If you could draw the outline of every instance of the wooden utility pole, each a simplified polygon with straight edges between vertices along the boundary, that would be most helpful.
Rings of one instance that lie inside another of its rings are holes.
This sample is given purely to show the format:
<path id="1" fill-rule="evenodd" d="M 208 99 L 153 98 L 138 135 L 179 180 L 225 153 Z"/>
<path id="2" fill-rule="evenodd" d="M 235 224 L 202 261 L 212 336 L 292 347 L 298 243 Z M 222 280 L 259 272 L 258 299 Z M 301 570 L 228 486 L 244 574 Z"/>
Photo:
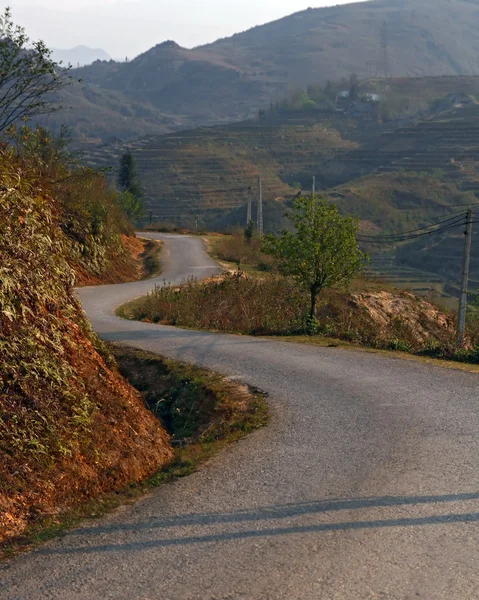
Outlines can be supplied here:
<path id="1" fill-rule="evenodd" d="M 316 192 L 316 176 L 313 176 L 312 193 L 313 197 L 315 196 Z"/>
<path id="2" fill-rule="evenodd" d="M 258 211 L 257 216 L 257 231 L 259 236 L 262 236 L 264 231 L 263 212 L 263 200 L 262 183 L 262 179 L 260 174 L 258 178 L 259 186 Z"/>
<path id="3" fill-rule="evenodd" d="M 456 348 L 463 348 L 464 343 L 468 294 L 468 289 L 472 240 L 473 211 L 469 210 L 467 214 L 467 223 L 465 235 L 465 243 L 463 263 L 461 293 L 457 323 Z"/>

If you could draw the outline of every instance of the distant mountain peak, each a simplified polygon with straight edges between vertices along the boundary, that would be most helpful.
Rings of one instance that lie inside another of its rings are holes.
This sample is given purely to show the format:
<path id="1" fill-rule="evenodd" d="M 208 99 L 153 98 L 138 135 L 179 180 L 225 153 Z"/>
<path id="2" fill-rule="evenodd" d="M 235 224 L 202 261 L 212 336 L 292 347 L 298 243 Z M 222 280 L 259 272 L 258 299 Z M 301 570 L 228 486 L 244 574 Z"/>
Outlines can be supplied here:
<path id="1" fill-rule="evenodd" d="M 168 40 L 162 43 L 161 43 L 156 46 L 156 49 L 170 49 L 181 50 L 182 48 L 179 44 L 172 40 Z"/>

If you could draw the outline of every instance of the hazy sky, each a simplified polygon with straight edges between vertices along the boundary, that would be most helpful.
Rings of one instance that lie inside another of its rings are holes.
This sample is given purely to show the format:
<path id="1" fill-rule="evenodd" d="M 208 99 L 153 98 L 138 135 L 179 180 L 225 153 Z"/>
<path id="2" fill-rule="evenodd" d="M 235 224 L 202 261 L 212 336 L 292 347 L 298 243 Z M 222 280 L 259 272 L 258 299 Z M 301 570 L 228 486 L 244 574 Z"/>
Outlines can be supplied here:
<path id="1" fill-rule="evenodd" d="M 31 39 L 43 39 L 50 47 L 67 48 L 82 44 L 104 49 L 115 58 L 132 57 L 167 39 L 172 39 L 187 47 L 203 44 L 307 8 L 349 3 L 353 0 L 115 0 L 0 0 L 0 7 L 11 6 L 15 22 L 24 26 Z"/>

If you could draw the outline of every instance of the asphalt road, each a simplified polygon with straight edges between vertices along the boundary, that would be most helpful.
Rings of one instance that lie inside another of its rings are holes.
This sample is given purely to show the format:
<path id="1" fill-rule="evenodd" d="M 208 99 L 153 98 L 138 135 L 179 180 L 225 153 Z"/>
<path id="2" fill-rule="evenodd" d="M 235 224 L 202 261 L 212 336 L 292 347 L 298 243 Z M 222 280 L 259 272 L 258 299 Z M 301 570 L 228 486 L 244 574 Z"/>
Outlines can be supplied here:
<path id="1" fill-rule="evenodd" d="M 303 346 L 245 337 L 193 332 L 120 320 L 112 316 L 112 307 L 145 292 L 153 282 L 81 290 L 81 299 L 96 329 L 103 337 L 211 368 L 269 391 L 273 417 L 270 425 L 224 451 L 192 476 L 163 486 L 147 497 L 100 520 L 84 523 L 80 528 L 0 567 L 0 599 L 5 600 L 47 599 L 70 600 L 176 600 L 289 599 L 459 600 L 479 598 L 479 378 L 474 374 L 361 352 Z M 165 279 L 174 282 L 186 275 L 204 276 L 214 271 L 214 265 L 204 254 L 199 239 L 166 237 Z"/>

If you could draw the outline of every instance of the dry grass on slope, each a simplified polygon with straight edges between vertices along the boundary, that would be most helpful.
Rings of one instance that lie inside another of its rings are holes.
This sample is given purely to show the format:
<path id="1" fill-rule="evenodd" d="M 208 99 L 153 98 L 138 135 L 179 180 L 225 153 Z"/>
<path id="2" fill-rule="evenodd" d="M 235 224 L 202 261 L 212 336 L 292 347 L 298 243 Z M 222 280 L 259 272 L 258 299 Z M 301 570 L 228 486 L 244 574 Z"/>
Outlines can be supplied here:
<path id="1" fill-rule="evenodd" d="M 74 273 L 67 260 L 71 257 L 71 242 L 59 225 L 62 213 L 53 197 L 33 183 L 9 155 L 0 152 L 0 541 L 21 532 L 47 515 L 56 514 L 85 500 L 147 477 L 167 463 L 171 457 L 168 436 L 158 421 L 144 406 L 137 392 L 111 369 L 107 353 L 98 354 L 99 343 L 92 333 L 73 293 Z"/>
<path id="2" fill-rule="evenodd" d="M 239 271 L 201 283 L 190 281 L 177 288 L 156 288 L 154 292 L 122 309 L 124 315 L 153 322 L 202 329 L 257 335 L 293 336 L 305 331 L 308 295 L 299 289 L 295 280 L 269 274 L 249 276 Z M 446 353 L 454 347 L 454 321 L 431 304 L 407 292 L 379 289 L 377 284 L 359 281 L 354 284 L 354 291 L 338 290 L 326 290 L 320 295 L 316 317 L 317 321 L 316 334 L 371 347 L 418 352 L 441 349 Z"/>
<path id="3" fill-rule="evenodd" d="M 131 235 L 119 234 L 122 250 L 118 252 L 112 251 L 107 259 L 111 269 L 97 276 L 79 265 L 73 265 L 75 276 L 75 287 L 122 283 L 146 279 L 159 275 L 161 268 L 159 257 L 163 242 L 152 240 L 140 239 Z"/>

